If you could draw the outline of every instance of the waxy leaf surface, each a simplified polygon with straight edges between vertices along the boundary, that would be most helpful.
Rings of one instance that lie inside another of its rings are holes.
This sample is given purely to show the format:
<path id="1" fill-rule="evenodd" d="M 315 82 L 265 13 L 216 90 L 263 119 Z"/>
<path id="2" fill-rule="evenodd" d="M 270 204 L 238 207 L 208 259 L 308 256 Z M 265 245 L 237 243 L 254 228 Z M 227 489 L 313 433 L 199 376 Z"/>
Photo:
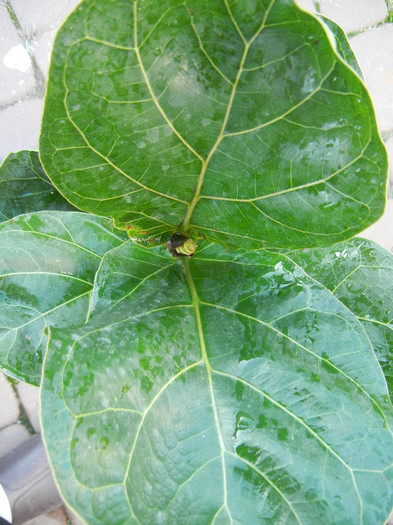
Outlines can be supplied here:
<path id="1" fill-rule="evenodd" d="M 83 323 L 87 316 L 90 296 L 96 271 L 104 254 L 127 239 L 125 233 L 114 229 L 109 219 L 76 212 L 40 212 L 20 216 L 0 224 L 0 366 L 6 374 L 39 385 L 43 355 L 46 349 L 47 337 L 44 332 L 45 326 L 74 326 Z"/>
<path id="2" fill-rule="evenodd" d="M 40 146 L 42 162 L 54 184 L 77 208 L 114 218 L 118 227 L 131 229 L 135 237 L 162 238 L 179 229 L 188 234 L 203 234 L 208 240 L 250 249 L 264 246 L 285 247 L 321 246 L 349 238 L 376 220 L 383 213 L 387 168 L 386 153 L 377 132 L 371 101 L 360 78 L 344 61 L 352 62 L 350 49 L 345 48 L 343 37 L 336 31 L 337 48 L 328 28 L 315 17 L 299 9 L 291 0 L 162 0 L 85 0 L 66 22 L 57 37 L 52 58 Z"/>
<path id="3" fill-rule="evenodd" d="M 388 383 L 391 397 L 393 400 L 393 255 L 389 252 L 374 242 L 364 239 L 356 238 L 346 243 L 340 243 L 331 247 L 322 249 L 304 250 L 290 253 L 289 257 L 303 268 L 310 275 L 326 286 L 333 294 L 355 314 L 363 326 L 371 341 Z"/>
<path id="4" fill-rule="evenodd" d="M 25 213 L 46 210 L 71 210 L 75 211 L 75 208 L 63 197 L 59 193 L 48 178 L 43 169 L 39 159 L 38 152 L 34 151 L 23 150 L 16 153 L 9 154 L 0 166 L 0 222 L 10 219 L 15 216 Z"/>
<path id="5" fill-rule="evenodd" d="M 41 403 L 44 438 L 60 489 L 67 502 L 90 524 L 252 524 L 383 523 L 392 508 L 393 461 L 392 411 L 385 379 L 364 328 L 355 315 L 325 287 L 312 278 L 283 254 L 263 251 L 227 253 L 219 246 L 202 244 L 191 261 L 174 259 L 163 249 L 149 250 L 127 243 L 105 255 L 96 278 L 88 324 L 72 329 L 52 329 L 44 366 Z"/>
<path id="6" fill-rule="evenodd" d="M 318 19 L 322 21 L 327 27 L 331 31 L 331 36 L 335 44 L 336 50 L 340 57 L 363 79 L 363 76 L 359 65 L 351 47 L 347 38 L 343 30 L 335 22 L 328 18 L 322 15 L 318 15 Z"/>

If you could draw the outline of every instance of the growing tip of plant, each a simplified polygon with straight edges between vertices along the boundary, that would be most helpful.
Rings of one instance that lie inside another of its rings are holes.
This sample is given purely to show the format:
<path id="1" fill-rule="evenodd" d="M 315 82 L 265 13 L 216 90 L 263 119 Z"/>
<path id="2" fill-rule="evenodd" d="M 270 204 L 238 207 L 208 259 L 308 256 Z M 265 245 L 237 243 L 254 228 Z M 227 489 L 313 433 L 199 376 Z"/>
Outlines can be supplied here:
<path id="1" fill-rule="evenodd" d="M 167 243 L 165 243 L 167 247 L 174 257 L 182 256 L 186 256 L 190 257 L 196 252 L 197 246 L 195 242 L 190 238 L 183 234 L 179 232 L 175 232 Z"/>

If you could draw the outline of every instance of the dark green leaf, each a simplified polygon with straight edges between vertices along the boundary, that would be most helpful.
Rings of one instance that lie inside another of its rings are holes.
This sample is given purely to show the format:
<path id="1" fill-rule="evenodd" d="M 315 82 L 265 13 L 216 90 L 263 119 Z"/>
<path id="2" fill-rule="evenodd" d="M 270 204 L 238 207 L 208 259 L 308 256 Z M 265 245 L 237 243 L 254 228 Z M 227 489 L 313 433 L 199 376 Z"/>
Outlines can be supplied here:
<path id="1" fill-rule="evenodd" d="M 297 247 L 323 245 L 349 238 L 376 220 L 383 213 L 387 167 L 386 153 L 377 132 L 372 106 L 364 85 L 333 49 L 325 29 L 317 19 L 299 9 L 291 0 L 193 0 L 136 1 L 122 0 L 85 0 L 63 26 L 54 45 L 40 145 L 43 165 L 56 186 L 72 203 L 84 210 L 113 217 L 120 228 L 132 227 L 135 236 L 160 237 L 179 229 L 224 244 L 252 248 L 266 246 Z M 349 61 L 347 49 L 337 49 Z"/>
<path id="2" fill-rule="evenodd" d="M 331 32 L 334 39 L 336 45 L 336 49 L 339 55 L 347 64 L 351 66 L 354 71 L 363 79 L 363 76 L 359 65 L 351 47 L 346 36 L 344 32 L 335 22 L 328 18 L 319 14 L 318 17 L 327 27 Z"/>
<path id="3" fill-rule="evenodd" d="M 38 152 L 25 150 L 9 154 L 0 166 L 0 222 L 21 214 L 44 210 L 71 210 L 75 211 L 75 208 L 59 194 L 45 173 L 42 167 L 39 159 Z"/>
<path id="4" fill-rule="evenodd" d="M 46 349 L 47 339 L 44 333 L 45 326 L 69 326 L 80 325 L 86 319 L 94 277 L 103 256 L 106 252 L 124 242 L 127 238 L 124 232 L 114 231 L 110 220 L 76 212 L 42 212 L 19 216 L 0 225 L 0 366 L 7 374 L 37 385 L 40 380 L 43 355 Z"/>
<path id="5" fill-rule="evenodd" d="M 366 333 L 356 316 L 323 286 L 283 255 L 264 251 L 227 253 L 218 246 L 201 245 L 191 261 L 174 259 L 162 249 L 147 250 L 127 243 L 105 255 L 96 279 L 89 322 L 80 328 L 52 330 L 44 368 L 42 388 L 42 417 L 45 441 L 60 489 L 66 500 L 90 524 L 166 524 L 170 525 L 239 524 L 383 524 L 393 504 L 393 452 L 392 411 L 384 377 Z"/>
<path id="6" fill-rule="evenodd" d="M 388 382 L 391 397 L 393 401 L 393 255 L 373 241 L 357 238 L 345 243 L 341 243 L 328 248 L 294 252 L 290 254 L 291 259 L 298 264 L 310 275 L 326 286 L 333 294 L 355 314 L 363 326 L 370 339 Z"/>

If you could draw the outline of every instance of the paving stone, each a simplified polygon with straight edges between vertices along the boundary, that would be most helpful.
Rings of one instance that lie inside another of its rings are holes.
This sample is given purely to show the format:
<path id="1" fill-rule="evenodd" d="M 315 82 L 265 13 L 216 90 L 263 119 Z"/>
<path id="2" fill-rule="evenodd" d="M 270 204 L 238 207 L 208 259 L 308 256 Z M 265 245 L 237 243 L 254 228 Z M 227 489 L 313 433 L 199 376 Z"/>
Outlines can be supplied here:
<path id="1" fill-rule="evenodd" d="M 391 198 L 387 203 L 384 215 L 382 216 L 380 220 L 370 227 L 363 232 L 358 235 L 360 236 L 377 242 L 385 248 L 393 252 L 393 201 Z"/>
<path id="2" fill-rule="evenodd" d="M 390 183 L 393 184 L 393 137 L 392 135 L 385 143 L 389 158 L 389 175 Z M 392 223 L 392 227 L 393 229 L 393 225 Z"/>
<path id="3" fill-rule="evenodd" d="M 11 385 L 8 380 L 4 374 L 0 372 L 0 398 L 1 402 L 0 419 L 0 429 L 5 427 L 17 421 L 19 417 L 19 404 L 15 394 Z"/>
<path id="4" fill-rule="evenodd" d="M 51 52 L 53 45 L 54 38 L 58 30 L 54 29 L 42 34 L 34 39 L 31 43 L 31 47 L 37 64 L 46 79 L 48 78 L 48 72 Z"/>
<path id="5" fill-rule="evenodd" d="M 2 88 L 0 91 L 0 105 L 7 105 L 19 100 L 34 90 L 34 77 L 33 70 L 29 56 L 4 5 L 0 3 L 0 81 Z"/>
<path id="6" fill-rule="evenodd" d="M 85 522 L 83 521 L 75 514 L 69 509 L 67 509 L 67 514 L 70 520 L 71 524 L 72 525 L 84 525 Z"/>
<path id="7" fill-rule="evenodd" d="M 8 153 L 25 149 L 38 149 L 38 144 L 41 120 L 43 108 L 43 99 L 24 100 L 23 101 L 5 109 L 0 112 L 0 159 L 5 158 Z"/>
<path id="8" fill-rule="evenodd" d="M 67 518 L 62 507 L 61 507 L 51 512 L 41 516 L 35 518 L 26 522 L 25 521 L 25 525 L 67 525 Z"/>
<path id="9" fill-rule="evenodd" d="M 319 0 L 319 4 L 321 13 L 330 18 L 340 25 L 346 33 L 360 30 L 372 26 L 385 19 L 388 13 L 387 6 L 385 0 Z"/>
<path id="10" fill-rule="evenodd" d="M 11 4 L 17 17 L 19 22 L 26 33 L 31 35 L 44 32 L 59 26 L 68 15 L 80 2 L 80 0 L 29 0 L 11 0 Z"/>
<path id="11" fill-rule="evenodd" d="M 25 410 L 29 420 L 32 426 L 36 432 L 40 432 L 39 405 L 39 388 L 35 386 L 23 382 L 19 382 L 16 387 L 22 404 Z"/>
<path id="12" fill-rule="evenodd" d="M 64 510 L 63 506 L 53 511 L 44 515 L 37 517 L 24 523 L 27 525 L 68 525 L 69 523 L 72 525 L 85 525 L 82 521 L 68 509 Z M 68 522 L 67 517 L 69 520 Z"/>
<path id="13" fill-rule="evenodd" d="M 0 457 L 4 455 L 28 439 L 29 439 L 30 435 L 28 431 L 23 424 L 17 422 L 6 427 L 0 430 Z"/>
<path id="14" fill-rule="evenodd" d="M 381 131 L 386 131 L 393 128 L 393 24 L 386 24 L 353 37 L 350 41 L 352 47 L 363 73 L 365 82 L 369 90 L 373 100 L 379 125 Z"/>
<path id="15" fill-rule="evenodd" d="M 297 0 L 297 4 L 303 9 L 310 12 L 314 12 L 315 10 L 315 8 L 313 0 Z"/>

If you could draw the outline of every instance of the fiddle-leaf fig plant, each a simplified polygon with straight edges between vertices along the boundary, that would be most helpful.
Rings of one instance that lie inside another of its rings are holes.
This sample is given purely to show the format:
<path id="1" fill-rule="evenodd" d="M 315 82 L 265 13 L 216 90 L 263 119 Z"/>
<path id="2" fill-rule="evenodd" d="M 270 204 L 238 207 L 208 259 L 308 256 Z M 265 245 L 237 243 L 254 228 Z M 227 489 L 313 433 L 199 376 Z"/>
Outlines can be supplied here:
<path id="1" fill-rule="evenodd" d="M 0 232 L 0 363 L 6 374 L 41 386 L 41 431 L 62 498 L 87 524 L 128 525 L 384 524 L 393 506 L 393 350 L 392 255 L 376 244 L 353 236 L 380 218 L 385 206 L 387 157 L 377 129 L 372 105 L 355 59 L 343 32 L 332 21 L 306 13 L 291 0 L 83 0 L 58 32 L 52 55 L 38 155 L 23 151 L 6 159 L 0 169 L 0 183 L 3 187 Z"/>

